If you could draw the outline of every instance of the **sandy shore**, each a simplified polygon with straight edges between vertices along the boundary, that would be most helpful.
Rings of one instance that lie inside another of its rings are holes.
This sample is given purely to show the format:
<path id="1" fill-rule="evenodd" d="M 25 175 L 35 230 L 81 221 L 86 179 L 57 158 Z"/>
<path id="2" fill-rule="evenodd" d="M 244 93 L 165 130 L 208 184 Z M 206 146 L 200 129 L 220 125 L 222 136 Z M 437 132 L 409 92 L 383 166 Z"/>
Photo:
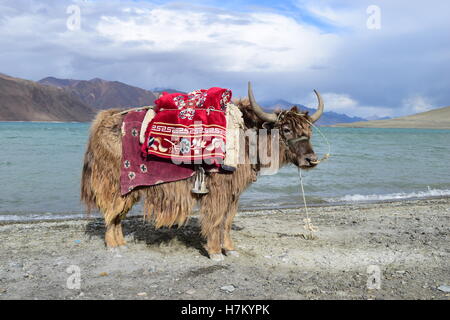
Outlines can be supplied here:
<path id="1" fill-rule="evenodd" d="M 240 258 L 228 256 L 223 263 L 214 263 L 205 257 L 195 217 L 184 228 L 155 230 L 139 218 L 131 218 L 125 221 L 126 238 L 129 244 L 128 249 L 117 254 L 106 251 L 103 242 L 103 224 L 99 219 L 0 224 L 0 240 L 2 247 L 0 254 L 0 299 L 311 299 L 450 299 L 450 294 L 437 289 L 440 285 L 450 285 L 450 198 L 414 201 L 311 208 L 311 220 L 319 229 L 316 240 L 304 240 L 303 210 L 265 211 L 239 213 L 235 221 L 233 235 L 241 254 Z M 67 289 L 68 266 L 76 266 L 80 269 L 81 289 Z M 367 289 L 368 268 L 372 264 L 381 271 L 380 281 L 375 280 L 374 285 L 380 284 L 380 289 Z"/>

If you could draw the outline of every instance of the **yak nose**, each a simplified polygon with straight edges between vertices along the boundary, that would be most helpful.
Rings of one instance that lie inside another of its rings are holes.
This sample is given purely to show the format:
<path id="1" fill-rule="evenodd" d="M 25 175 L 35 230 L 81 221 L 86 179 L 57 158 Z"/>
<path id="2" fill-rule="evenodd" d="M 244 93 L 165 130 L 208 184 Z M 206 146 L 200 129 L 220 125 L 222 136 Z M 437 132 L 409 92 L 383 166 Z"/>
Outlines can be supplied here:
<path id="1" fill-rule="evenodd" d="M 305 159 L 308 163 L 309 165 L 314 166 L 318 164 L 319 162 L 316 155 L 314 154 L 312 155 L 308 155 Z"/>

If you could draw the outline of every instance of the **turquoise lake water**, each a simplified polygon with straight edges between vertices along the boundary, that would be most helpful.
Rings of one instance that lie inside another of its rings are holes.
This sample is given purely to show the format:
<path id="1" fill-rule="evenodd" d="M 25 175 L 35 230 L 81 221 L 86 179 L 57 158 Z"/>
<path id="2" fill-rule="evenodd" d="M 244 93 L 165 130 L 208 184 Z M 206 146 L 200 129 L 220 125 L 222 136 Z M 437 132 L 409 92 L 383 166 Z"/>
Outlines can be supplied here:
<path id="1" fill-rule="evenodd" d="M 450 195 L 450 130 L 396 129 L 321 128 L 331 144 L 331 156 L 329 160 L 320 164 L 317 168 L 303 173 L 308 204 L 391 200 Z M 14 123 L 0 122 L 0 220 L 18 220 L 82 216 L 84 211 L 79 199 L 79 186 L 83 155 L 88 136 L 89 124 L 81 123 L 36 123 L 20 122 Z M 240 208 L 264 208 L 301 205 L 298 170 L 293 166 L 285 166 L 274 176 L 262 176 L 241 197 Z M 321 156 L 328 151 L 328 147 L 319 134 L 315 133 L 313 141 L 316 153 Z M 133 212 L 139 214 L 139 207 Z"/>

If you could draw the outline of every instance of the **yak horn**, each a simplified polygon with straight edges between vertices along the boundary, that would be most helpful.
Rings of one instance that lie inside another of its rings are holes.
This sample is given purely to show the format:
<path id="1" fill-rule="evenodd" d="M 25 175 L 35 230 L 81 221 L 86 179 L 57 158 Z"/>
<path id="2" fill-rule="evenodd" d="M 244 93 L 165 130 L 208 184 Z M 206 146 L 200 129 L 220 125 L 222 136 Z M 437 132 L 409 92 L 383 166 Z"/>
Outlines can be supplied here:
<path id="1" fill-rule="evenodd" d="M 277 118 L 277 116 L 276 115 L 272 113 L 268 113 L 264 112 L 262 108 L 257 104 L 255 99 L 253 93 L 251 82 L 248 82 L 248 95 L 250 102 L 252 108 L 256 115 L 262 120 L 266 122 L 276 122 Z"/>
<path id="2" fill-rule="evenodd" d="M 315 122 L 321 117 L 324 111 L 324 103 L 322 98 L 319 92 L 315 90 L 314 91 L 318 100 L 318 104 L 317 111 L 310 117 L 312 122 L 314 123 Z"/>

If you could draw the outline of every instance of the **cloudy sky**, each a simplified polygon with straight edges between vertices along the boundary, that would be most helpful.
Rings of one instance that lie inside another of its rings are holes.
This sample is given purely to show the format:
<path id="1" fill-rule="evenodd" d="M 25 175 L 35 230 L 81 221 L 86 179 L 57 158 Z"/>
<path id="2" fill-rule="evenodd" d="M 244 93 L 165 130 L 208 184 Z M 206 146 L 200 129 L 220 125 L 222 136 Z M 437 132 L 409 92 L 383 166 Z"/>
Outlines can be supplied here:
<path id="1" fill-rule="evenodd" d="M 0 5 L 0 73 L 35 80 L 48 76 L 77 79 L 100 78 L 119 81 L 145 88 L 168 87 L 186 91 L 214 86 L 231 88 L 235 97 L 244 96 L 248 79 L 254 83 L 255 94 L 259 100 L 281 98 L 292 102 L 315 105 L 311 89 L 317 88 L 324 96 L 327 109 L 363 117 L 404 115 L 450 105 L 450 4 L 448 0 L 413 1 L 409 0 L 346 0 L 238 1 L 218 1 L 214 0 L 180 1 L 56 0 L 52 1 L 14 0 L 1 0 Z"/>

